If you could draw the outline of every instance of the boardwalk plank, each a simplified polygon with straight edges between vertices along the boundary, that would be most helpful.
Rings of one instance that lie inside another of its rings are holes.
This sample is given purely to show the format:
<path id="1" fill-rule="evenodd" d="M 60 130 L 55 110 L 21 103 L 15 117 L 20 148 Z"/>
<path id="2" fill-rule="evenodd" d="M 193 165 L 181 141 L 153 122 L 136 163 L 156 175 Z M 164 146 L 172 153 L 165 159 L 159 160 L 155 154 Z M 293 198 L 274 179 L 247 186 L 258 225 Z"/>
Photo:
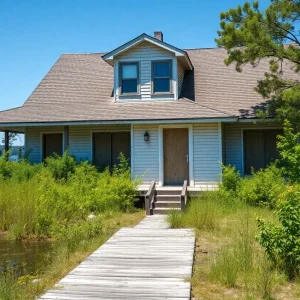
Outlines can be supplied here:
<path id="1" fill-rule="evenodd" d="M 165 216 L 151 216 L 144 219 L 134 228 L 122 228 L 103 245 L 72 271 L 57 284 L 55 289 L 50 290 L 39 299 L 48 300 L 59 299 L 63 300 L 96 299 L 105 299 L 109 300 L 120 299 L 142 300 L 146 299 L 153 300 L 163 299 L 168 300 L 190 300 L 191 283 L 186 280 L 191 278 L 194 252 L 195 238 L 194 231 L 187 229 L 169 229 Z"/>

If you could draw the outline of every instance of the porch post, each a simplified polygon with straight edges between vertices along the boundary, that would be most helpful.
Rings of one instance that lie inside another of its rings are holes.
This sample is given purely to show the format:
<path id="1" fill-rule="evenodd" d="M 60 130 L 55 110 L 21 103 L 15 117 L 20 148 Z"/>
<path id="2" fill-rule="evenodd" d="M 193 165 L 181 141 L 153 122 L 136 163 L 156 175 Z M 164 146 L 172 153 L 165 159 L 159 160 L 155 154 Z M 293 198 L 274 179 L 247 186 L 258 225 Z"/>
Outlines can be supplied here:
<path id="1" fill-rule="evenodd" d="M 4 140 L 5 146 L 4 147 L 5 151 L 8 151 L 9 149 L 9 131 L 5 130 L 4 135 L 5 135 Z"/>
<path id="2" fill-rule="evenodd" d="M 64 126 L 64 151 L 66 151 L 69 147 L 69 126 Z"/>

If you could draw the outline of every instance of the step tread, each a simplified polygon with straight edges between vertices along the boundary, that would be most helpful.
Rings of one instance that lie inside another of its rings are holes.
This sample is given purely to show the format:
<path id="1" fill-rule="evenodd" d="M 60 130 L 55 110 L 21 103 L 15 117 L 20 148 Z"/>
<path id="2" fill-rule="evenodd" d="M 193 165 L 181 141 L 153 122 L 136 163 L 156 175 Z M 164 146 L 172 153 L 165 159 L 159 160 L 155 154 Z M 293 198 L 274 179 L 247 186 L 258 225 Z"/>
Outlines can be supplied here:
<path id="1" fill-rule="evenodd" d="M 179 208 L 165 207 L 161 208 L 163 207 L 156 207 L 152 210 L 159 210 L 157 211 L 162 210 L 181 210 L 181 208 Z"/>
<path id="2" fill-rule="evenodd" d="M 181 194 L 174 195 L 162 194 L 157 194 L 156 197 L 169 197 L 167 198 L 172 197 L 181 197 Z"/>
<path id="3" fill-rule="evenodd" d="M 165 200 L 157 200 L 159 201 L 155 201 L 155 203 L 159 203 L 170 204 L 174 204 L 181 203 L 181 201 L 179 200 L 163 201 Z"/>

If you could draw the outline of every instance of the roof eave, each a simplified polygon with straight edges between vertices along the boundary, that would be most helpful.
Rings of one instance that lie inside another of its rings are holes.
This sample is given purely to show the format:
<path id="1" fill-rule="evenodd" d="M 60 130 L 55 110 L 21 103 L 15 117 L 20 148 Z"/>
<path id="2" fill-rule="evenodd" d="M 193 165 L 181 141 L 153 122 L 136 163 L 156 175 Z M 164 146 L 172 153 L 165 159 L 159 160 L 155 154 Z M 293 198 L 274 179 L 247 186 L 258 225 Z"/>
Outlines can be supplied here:
<path id="1" fill-rule="evenodd" d="M 164 124 L 175 123 L 173 124 L 179 123 L 183 124 L 190 123 L 204 123 L 227 122 L 234 122 L 238 121 L 238 118 L 234 116 L 229 116 L 227 117 L 223 116 L 221 117 L 205 117 L 201 118 L 171 119 L 147 119 L 125 120 L 107 120 L 103 121 L 99 120 L 91 121 L 67 121 L 45 122 L 14 122 L 0 123 L 0 130 L 5 127 L 5 128 L 14 127 L 35 127 L 50 126 L 85 125 L 100 125 L 123 124 Z"/>

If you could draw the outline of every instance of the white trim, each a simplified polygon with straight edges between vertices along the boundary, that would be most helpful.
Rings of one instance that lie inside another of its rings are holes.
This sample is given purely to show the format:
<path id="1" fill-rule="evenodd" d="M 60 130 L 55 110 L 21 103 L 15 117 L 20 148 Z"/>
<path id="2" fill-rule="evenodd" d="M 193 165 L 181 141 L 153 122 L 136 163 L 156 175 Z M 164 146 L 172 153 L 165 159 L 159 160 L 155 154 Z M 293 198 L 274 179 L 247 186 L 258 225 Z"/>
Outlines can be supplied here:
<path id="1" fill-rule="evenodd" d="M 188 136 L 189 144 L 189 186 L 193 187 L 195 186 L 194 175 L 194 134 L 193 125 L 189 125 L 188 129 L 189 133 L 189 138 Z"/>
<path id="2" fill-rule="evenodd" d="M 172 61 L 172 90 L 174 95 L 174 99 L 177 100 L 178 100 L 178 66 L 177 59 L 173 58 Z"/>
<path id="3" fill-rule="evenodd" d="M 164 143 L 163 138 L 163 129 L 166 128 L 188 128 L 188 133 L 189 163 L 189 186 L 194 186 L 194 170 L 193 166 L 194 162 L 193 145 L 193 125 L 189 124 L 172 124 L 168 125 L 160 125 L 158 126 L 159 136 L 159 185 L 161 188 L 164 184 L 164 162 L 163 151 L 164 153 L 163 147 Z"/>
<path id="4" fill-rule="evenodd" d="M 41 122 L 5 123 L 0 124 L 0 128 L 5 127 L 9 128 L 14 127 L 33 127 L 56 126 L 62 126 L 67 125 L 71 126 L 80 125 L 84 126 L 93 125 L 110 125 L 114 124 L 118 125 L 131 124 L 141 124 L 139 125 L 148 124 L 179 124 L 194 123 L 192 124 L 199 123 L 210 123 L 223 122 L 221 123 L 230 122 L 237 122 L 237 117 L 223 117 L 221 118 L 205 118 L 183 119 L 172 119 L 142 120 L 119 120 L 111 121 L 113 120 L 103 121 L 76 121 L 50 122 Z M 124 101 L 124 105 L 126 105 L 126 101 Z"/>
<path id="5" fill-rule="evenodd" d="M 65 135 L 63 130 L 58 130 L 60 131 L 41 131 L 40 134 L 40 162 L 43 162 L 43 151 L 44 147 L 43 142 L 43 135 L 48 134 L 62 134 L 62 153 L 64 153 L 66 149 L 63 148 L 65 148 L 64 145 L 64 141 Z"/>
<path id="6" fill-rule="evenodd" d="M 223 155 L 222 138 L 222 124 L 220 121 L 218 124 L 218 134 L 219 150 L 219 156 L 220 172 L 220 182 L 222 182 L 222 169 L 223 159 Z"/>
<path id="7" fill-rule="evenodd" d="M 244 154 L 245 156 L 244 149 L 244 133 L 245 129 L 247 132 L 248 130 L 251 131 L 268 130 L 274 130 L 283 129 L 283 127 L 275 126 L 277 127 L 268 127 L 264 126 L 266 127 L 242 127 L 241 130 L 241 166 L 241 175 L 244 176 L 245 176 L 245 162 L 244 164 L 245 159 Z"/>
<path id="8" fill-rule="evenodd" d="M 159 185 L 161 188 L 164 184 L 164 171 L 163 154 L 163 128 L 160 124 L 158 127 L 159 139 L 158 138 L 159 149 Z"/>
<path id="9" fill-rule="evenodd" d="M 134 128 L 133 124 L 131 124 L 130 139 L 130 144 L 131 142 L 130 149 L 130 156 L 131 154 L 130 162 L 131 174 L 131 178 L 133 181 L 134 177 L 133 179 L 134 170 L 133 172 L 134 164 Z"/>

